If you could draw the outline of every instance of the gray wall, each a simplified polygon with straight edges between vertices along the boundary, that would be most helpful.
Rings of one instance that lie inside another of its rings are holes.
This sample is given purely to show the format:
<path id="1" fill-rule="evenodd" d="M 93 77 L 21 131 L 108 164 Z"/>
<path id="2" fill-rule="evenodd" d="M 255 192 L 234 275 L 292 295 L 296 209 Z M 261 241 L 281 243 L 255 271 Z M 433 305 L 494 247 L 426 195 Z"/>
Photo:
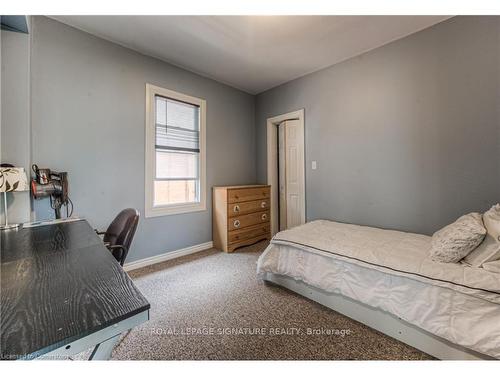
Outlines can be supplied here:
<path id="1" fill-rule="evenodd" d="M 456 17 L 430 28 L 357 57 L 285 84 L 256 96 L 256 148 L 258 181 L 266 182 L 266 118 L 301 108 L 305 108 L 306 146 L 306 195 L 308 220 L 323 218 L 429 234 L 467 212 L 484 210 L 500 200 L 500 17 Z M 313 171 L 310 166 L 312 160 L 318 160 L 318 169 Z"/>
<path id="2" fill-rule="evenodd" d="M 0 159 L 1 163 L 9 163 L 19 167 L 24 167 L 29 174 L 30 164 L 30 119 L 29 115 L 30 99 L 30 35 L 27 34 L 1 30 L 1 94 Z M 28 192 L 7 193 L 8 202 L 9 222 L 16 223 L 30 221 L 30 196 Z M 3 194 L 0 194 L 0 223 L 4 224 Z"/>
<path id="3" fill-rule="evenodd" d="M 265 124 L 266 118 L 305 107 L 306 125 L 306 181 L 307 219 L 324 218 L 425 233 L 430 233 L 468 211 L 481 211 L 500 200 L 500 17 L 458 17 L 350 60 L 291 82 L 254 97 L 224 85 L 132 51 L 43 17 L 34 17 L 32 30 L 31 71 L 31 95 L 29 85 L 29 39 L 21 34 L 2 32 L 2 124 L 1 128 L 2 160 L 28 167 L 31 162 L 69 172 L 71 193 L 76 214 L 86 217 L 94 227 L 104 228 L 121 208 L 129 206 L 138 207 L 144 214 L 144 103 L 146 82 L 204 98 L 207 102 L 207 186 L 266 182 L 266 143 Z M 142 219 L 129 261 L 158 254 L 211 240 L 211 212 L 210 208 L 206 212 Z M 35 204 L 37 219 L 49 218 L 53 213 L 45 200 Z M 311 160 L 318 160 L 318 171 L 310 170 Z M 22 215 L 29 215 L 29 205 L 24 205 Z M 31 96 L 31 128 L 29 101 Z"/>
<path id="4" fill-rule="evenodd" d="M 207 210 L 202 212 L 142 219 L 128 261 L 134 260 L 201 243 L 211 241 L 211 189 L 213 185 L 255 183 L 255 163 L 254 97 L 245 93 L 90 35 L 44 17 L 33 17 L 32 75 L 32 115 L 33 159 L 38 165 L 69 172 L 70 196 L 74 203 L 76 214 L 86 217 L 94 227 L 104 228 L 123 207 L 137 207 L 144 215 L 144 156 L 145 84 L 149 83 L 206 99 L 207 105 Z M 53 214 L 46 200 L 35 205 L 37 218 L 46 218 Z"/>

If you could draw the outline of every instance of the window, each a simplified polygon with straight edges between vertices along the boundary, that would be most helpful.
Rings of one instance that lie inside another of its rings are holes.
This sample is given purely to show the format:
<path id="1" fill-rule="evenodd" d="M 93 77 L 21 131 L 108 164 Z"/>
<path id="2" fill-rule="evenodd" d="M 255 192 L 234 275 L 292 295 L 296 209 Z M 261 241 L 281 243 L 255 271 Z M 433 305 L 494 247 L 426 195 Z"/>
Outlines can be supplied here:
<path id="1" fill-rule="evenodd" d="M 205 118 L 206 104 L 204 100 L 147 84 L 146 89 L 146 179 L 145 183 L 146 191 L 146 217 L 183 213 L 202 210 L 206 210 L 205 169 Z"/>

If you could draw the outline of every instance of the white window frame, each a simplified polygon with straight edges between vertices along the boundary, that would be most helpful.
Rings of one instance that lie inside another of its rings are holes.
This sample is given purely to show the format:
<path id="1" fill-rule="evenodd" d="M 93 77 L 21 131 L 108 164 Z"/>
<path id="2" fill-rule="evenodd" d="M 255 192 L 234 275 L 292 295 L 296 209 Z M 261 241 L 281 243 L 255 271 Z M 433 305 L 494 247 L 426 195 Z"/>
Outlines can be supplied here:
<path id="1" fill-rule="evenodd" d="M 206 101 L 202 99 L 146 83 L 146 109 L 145 132 L 145 217 L 153 217 L 186 213 L 206 210 Z M 158 206 L 154 206 L 154 187 L 156 164 L 155 143 L 156 130 L 155 117 L 155 96 L 157 95 L 165 97 L 195 105 L 199 107 L 200 120 L 199 141 L 200 152 L 199 155 L 199 184 L 200 188 L 199 195 L 199 202 L 181 203 Z"/>

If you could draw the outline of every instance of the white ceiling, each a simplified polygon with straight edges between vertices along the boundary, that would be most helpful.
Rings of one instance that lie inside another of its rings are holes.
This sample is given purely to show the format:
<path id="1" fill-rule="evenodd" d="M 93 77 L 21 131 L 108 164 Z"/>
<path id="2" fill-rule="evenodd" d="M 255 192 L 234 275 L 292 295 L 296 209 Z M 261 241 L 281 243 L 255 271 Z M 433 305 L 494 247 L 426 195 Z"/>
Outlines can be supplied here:
<path id="1" fill-rule="evenodd" d="M 441 22 L 450 16 L 58 16 L 52 18 L 87 32 L 232 86 L 253 94 L 261 92 L 304 75 L 329 66 Z"/>

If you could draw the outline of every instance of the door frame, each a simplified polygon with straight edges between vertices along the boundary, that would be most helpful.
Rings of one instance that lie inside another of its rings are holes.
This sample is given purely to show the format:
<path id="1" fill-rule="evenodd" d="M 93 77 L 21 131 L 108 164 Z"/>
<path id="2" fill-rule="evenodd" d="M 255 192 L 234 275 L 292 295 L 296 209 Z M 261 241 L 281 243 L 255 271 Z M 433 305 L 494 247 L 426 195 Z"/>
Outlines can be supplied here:
<path id="1" fill-rule="evenodd" d="M 304 224 L 306 220 L 305 183 L 305 140 L 304 117 L 304 109 L 299 110 L 287 113 L 267 119 L 267 184 L 271 186 L 271 230 L 273 237 L 278 231 L 278 215 L 279 217 L 278 204 L 279 198 L 278 193 L 279 189 L 278 170 L 277 166 L 278 162 L 278 146 L 277 131 L 276 127 L 282 122 L 288 120 L 299 120 L 297 139 L 298 139 L 298 162 L 300 175 L 302 176 L 300 187 L 299 195 L 301 202 L 301 224 Z"/>

